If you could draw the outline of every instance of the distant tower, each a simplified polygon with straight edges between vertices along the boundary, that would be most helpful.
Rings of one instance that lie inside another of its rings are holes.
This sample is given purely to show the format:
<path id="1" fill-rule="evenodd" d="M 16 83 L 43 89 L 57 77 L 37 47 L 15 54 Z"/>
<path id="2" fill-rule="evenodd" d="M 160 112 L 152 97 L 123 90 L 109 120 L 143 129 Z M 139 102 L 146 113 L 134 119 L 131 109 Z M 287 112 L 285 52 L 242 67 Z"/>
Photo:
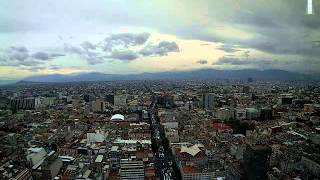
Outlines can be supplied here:
<path id="1" fill-rule="evenodd" d="M 307 5 L 306 14 L 308 15 L 312 15 L 313 13 L 313 1 L 312 0 L 308 0 Z"/>

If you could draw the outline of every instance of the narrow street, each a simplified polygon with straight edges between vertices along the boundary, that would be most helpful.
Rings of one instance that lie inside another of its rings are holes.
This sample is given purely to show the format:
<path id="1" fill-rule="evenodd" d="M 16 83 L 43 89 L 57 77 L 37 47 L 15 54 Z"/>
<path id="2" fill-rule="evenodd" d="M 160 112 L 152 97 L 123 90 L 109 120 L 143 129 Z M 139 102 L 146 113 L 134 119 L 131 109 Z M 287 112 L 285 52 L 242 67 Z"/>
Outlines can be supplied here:
<path id="1" fill-rule="evenodd" d="M 168 141 L 165 136 L 163 129 L 160 124 L 159 119 L 157 115 L 156 102 L 156 98 L 153 98 L 151 104 L 149 108 L 149 120 L 150 126 L 152 133 L 152 147 L 154 154 L 155 158 L 156 176 L 162 180 L 176 180 L 181 179 L 180 173 L 175 162 L 174 157 L 172 154 Z"/>

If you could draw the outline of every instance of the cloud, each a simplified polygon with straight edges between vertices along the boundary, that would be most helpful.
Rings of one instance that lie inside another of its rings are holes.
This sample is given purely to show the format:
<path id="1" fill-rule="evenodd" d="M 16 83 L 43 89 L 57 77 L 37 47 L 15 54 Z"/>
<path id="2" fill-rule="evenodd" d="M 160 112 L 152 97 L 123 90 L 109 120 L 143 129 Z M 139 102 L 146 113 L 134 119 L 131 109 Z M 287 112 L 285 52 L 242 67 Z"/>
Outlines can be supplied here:
<path id="1" fill-rule="evenodd" d="M 59 53 L 52 53 L 51 55 L 50 53 L 50 58 L 53 58 L 65 56 L 65 54 Z"/>
<path id="2" fill-rule="evenodd" d="M 130 50 L 124 50 L 122 51 L 113 51 L 110 57 L 114 59 L 122 60 L 126 60 L 130 61 L 138 58 L 139 57 L 138 54 L 137 54 L 134 52 Z"/>
<path id="3" fill-rule="evenodd" d="M 140 52 L 143 56 L 164 56 L 169 54 L 167 53 L 174 52 L 179 52 L 179 48 L 176 42 L 162 41 L 157 45 L 148 45 L 143 48 Z"/>
<path id="4" fill-rule="evenodd" d="M 88 50 L 92 50 L 96 49 L 96 46 L 93 44 L 87 41 L 86 41 L 82 43 L 81 46 L 83 49 Z"/>
<path id="5" fill-rule="evenodd" d="M 7 65 L 20 66 L 34 66 L 42 64 L 44 64 L 40 62 L 33 59 L 29 59 L 25 61 L 15 62 L 11 63 L 13 64 L 9 64 Z"/>
<path id="6" fill-rule="evenodd" d="M 18 69 L 25 70 L 33 72 L 37 72 L 45 69 L 47 68 L 43 66 L 39 66 L 35 65 L 36 66 L 27 66 L 21 67 Z"/>
<path id="7" fill-rule="evenodd" d="M 207 64 L 209 62 L 206 60 L 198 60 L 197 63 L 200 64 Z"/>
<path id="8" fill-rule="evenodd" d="M 83 42 L 77 46 L 77 45 L 64 44 L 64 48 L 65 52 L 78 55 L 87 61 L 89 65 L 93 65 L 100 64 L 105 62 L 105 58 L 109 58 L 126 61 L 130 61 L 139 58 L 139 53 L 130 49 L 130 47 L 141 45 L 144 45 L 150 37 L 149 33 L 143 32 L 145 33 L 128 33 L 112 34 L 106 38 L 102 41 L 95 44 L 88 41 Z"/>
<path id="9" fill-rule="evenodd" d="M 39 60 L 48 60 L 50 58 L 48 53 L 44 52 L 39 52 L 32 54 L 32 57 Z"/>
<path id="10" fill-rule="evenodd" d="M 17 46 L 19 47 L 13 46 L 10 47 L 10 48 L 15 51 L 20 52 L 28 52 L 27 48 L 23 46 Z"/>
<path id="11" fill-rule="evenodd" d="M 46 62 L 51 59 L 57 57 L 64 55 L 56 53 L 50 54 L 46 52 L 37 52 L 30 55 L 29 56 L 29 51 L 26 47 L 22 46 L 12 46 L 8 48 L 3 50 L 0 49 L 0 66 L 11 66 L 18 67 L 21 69 L 27 69 L 36 71 L 36 69 L 41 69 Z"/>
<path id="12" fill-rule="evenodd" d="M 131 61 L 136 59 L 142 56 L 163 56 L 168 55 L 169 52 L 179 52 L 179 47 L 175 42 L 163 41 L 156 45 L 151 43 L 147 45 L 145 44 L 149 38 L 151 34 L 144 32 L 146 33 L 128 33 L 112 34 L 106 38 L 102 42 L 98 42 L 96 45 L 90 42 L 86 41 L 82 43 L 78 46 L 65 44 L 65 51 L 68 53 L 76 54 L 83 58 L 87 60 L 88 64 L 93 65 L 106 62 L 104 58 L 109 58 L 124 61 Z M 132 47 L 134 47 L 139 45 L 138 50 L 132 50 Z"/>
<path id="13" fill-rule="evenodd" d="M 93 65 L 101 64 L 105 62 L 102 57 L 101 59 L 100 57 L 91 55 L 92 56 L 87 56 L 86 59 L 88 63 L 88 64 Z"/>
<path id="14" fill-rule="evenodd" d="M 66 53 L 78 54 L 79 55 L 83 54 L 84 52 L 82 48 L 74 46 L 75 45 L 64 44 L 64 49 Z"/>
<path id="15" fill-rule="evenodd" d="M 263 69 L 269 67 L 270 67 L 277 64 L 279 62 L 275 60 L 271 60 L 253 59 L 244 59 L 228 57 L 221 57 L 223 58 L 219 58 L 217 62 L 213 63 L 215 65 L 226 65 L 243 66 L 248 66 Z"/>
<path id="16" fill-rule="evenodd" d="M 23 46 L 17 47 L 16 47 L 13 46 L 8 49 L 7 50 L 7 54 L 11 60 L 15 60 L 22 61 L 26 60 L 29 56 L 28 50 L 24 47 Z"/>
<path id="17" fill-rule="evenodd" d="M 127 46 L 132 46 L 144 44 L 148 39 L 150 35 L 149 33 L 141 33 L 137 34 L 129 33 L 122 33 L 120 34 L 112 34 L 110 37 L 106 38 L 107 43 L 108 42 L 111 41 L 115 43 L 122 43 L 126 45 Z"/>
<path id="18" fill-rule="evenodd" d="M 48 69 L 53 70 L 57 70 L 62 69 L 62 67 L 58 65 L 51 65 L 51 67 L 50 65 Z"/>
<path id="19" fill-rule="evenodd" d="M 239 24 L 252 25 L 259 27 L 267 28 L 280 27 L 281 27 L 281 24 L 279 24 L 273 14 L 268 12 L 263 11 L 259 11 L 259 13 L 254 12 L 256 11 L 240 10 L 235 17 L 233 21 L 234 22 Z"/>
<path id="20" fill-rule="evenodd" d="M 237 46 L 229 44 L 224 44 L 222 45 L 218 48 L 216 48 L 224 51 L 228 53 L 231 53 L 236 52 L 241 50 L 237 49 Z"/>
<path id="21" fill-rule="evenodd" d="M 108 37 L 105 39 L 104 50 L 107 51 L 111 51 L 115 48 L 127 48 L 131 46 L 135 46 L 144 44 L 148 39 L 150 35 L 149 33 L 136 33 L 138 34 L 130 33 L 122 33 L 118 34 L 113 34 Z"/>
<path id="22" fill-rule="evenodd" d="M 242 60 L 238 58 L 222 57 L 223 58 L 219 58 L 218 60 L 219 61 L 213 64 L 220 65 L 226 65 L 224 64 L 233 65 L 247 65 L 253 63 L 247 60 Z"/>

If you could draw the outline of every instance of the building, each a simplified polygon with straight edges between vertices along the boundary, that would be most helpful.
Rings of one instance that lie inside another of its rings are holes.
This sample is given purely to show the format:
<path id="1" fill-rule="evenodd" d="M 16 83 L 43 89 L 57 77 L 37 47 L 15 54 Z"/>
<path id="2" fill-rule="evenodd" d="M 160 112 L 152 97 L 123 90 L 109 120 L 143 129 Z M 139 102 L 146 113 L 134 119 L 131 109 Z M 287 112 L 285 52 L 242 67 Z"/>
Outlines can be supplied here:
<path id="1" fill-rule="evenodd" d="M 95 100 L 97 101 L 93 101 L 92 104 L 92 111 L 95 112 L 105 112 L 106 110 L 106 105 L 105 101 L 101 100 Z"/>
<path id="2" fill-rule="evenodd" d="M 219 108 L 217 111 L 216 115 L 220 120 L 227 121 L 231 119 L 234 119 L 234 111 L 228 108 Z"/>
<path id="3" fill-rule="evenodd" d="M 175 104 L 174 101 L 174 97 L 172 95 L 164 94 L 166 95 L 158 96 L 157 97 L 157 102 L 160 107 L 172 108 Z"/>
<path id="4" fill-rule="evenodd" d="M 120 173 L 121 180 L 140 180 L 144 179 L 144 168 L 143 161 L 137 161 L 126 159 L 121 159 L 120 162 L 120 169 L 119 173 Z"/>
<path id="5" fill-rule="evenodd" d="M 205 93 L 207 94 L 203 94 L 202 97 L 202 107 L 207 110 L 213 110 L 214 108 L 214 94 L 212 93 Z"/>
<path id="6" fill-rule="evenodd" d="M 34 109 L 39 107 L 41 103 L 40 98 L 32 98 L 15 99 L 10 100 L 10 106 L 11 108 L 16 110 L 21 109 Z"/>
<path id="7" fill-rule="evenodd" d="M 85 94 L 83 97 L 83 98 L 85 102 L 89 102 L 94 101 L 95 98 L 94 95 L 90 94 Z"/>
<path id="8" fill-rule="evenodd" d="M 246 118 L 249 120 L 256 120 L 259 116 L 259 111 L 257 109 L 253 108 L 246 108 Z"/>
<path id="9" fill-rule="evenodd" d="M 272 120 L 273 116 L 272 118 L 272 115 L 273 112 L 271 108 L 262 108 L 260 111 L 260 120 Z"/>
<path id="10" fill-rule="evenodd" d="M 287 94 L 280 94 L 280 104 L 283 105 L 287 105 L 292 104 L 293 100 L 293 95 L 289 93 Z"/>
<path id="11" fill-rule="evenodd" d="M 110 105 L 114 105 L 114 99 L 115 101 L 114 97 L 115 98 L 114 94 L 107 94 L 105 97 L 106 103 L 107 101 Z"/>
<path id="12" fill-rule="evenodd" d="M 119 114 L 116 114 L 111 117 L 111 121 L 117 122 L 122 121 L 126 120 L 125 119 L 123 115 Z"/>
<path id="13" fill-rule="evenodd" d="M 29 148 L 27 151 L 27 159 L 30 163 L 33 166 L 40 162 L 41 161 L 46 157 L 47 153 L 44 148 Z"/>
<path id="14" fill-rule="evenodd" d="M 165 128 L 165 134 L 166 138 L 170 141 L 168 142 L 176 143 L 174 142 L 179 142 L 179 134 L 177 129 Z"/>
<path id="15" fill-rule="evenodd" d="M 260 179 L 262 180 L 267 179 L 267 173 L 269 169 L 270 159 L 270 158 L 272 151 L 271 147 L 270 147 L 266 145 L 256 145 L 250 146 L 248 145 L 244 153 L 244 165 L 245 179 L 252 180 Z"/>
<path id="16" fill-rule="evenodd" d="M 126 103 L 127 99 L 127 96 L 125 95 L 114 95 L 114 106 L 125 106 L 127 102 Z"/>

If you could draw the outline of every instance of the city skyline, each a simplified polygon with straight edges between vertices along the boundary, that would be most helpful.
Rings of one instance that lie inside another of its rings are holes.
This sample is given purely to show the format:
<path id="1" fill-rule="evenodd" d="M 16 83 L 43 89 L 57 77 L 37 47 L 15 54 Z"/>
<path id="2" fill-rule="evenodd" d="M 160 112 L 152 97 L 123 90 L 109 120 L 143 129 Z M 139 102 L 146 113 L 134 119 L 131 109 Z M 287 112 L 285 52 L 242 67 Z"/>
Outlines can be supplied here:
<path id="1" fill-rule="evenodd" d="M 22 79 L 30 76 L 52 74 L 63 74 L 97 72 L 109 74 L 132 74 L 148 72 L 181 71 L 208 69 L 228 70 L 233 69 L 277 69 L 302 73 L 319 73 L 320 66 L 319 61 L 320 49 L 319 45 L 320 35 L 320 1 L 313 1 L 313 14 L 307 15 L 307 0 L 296 0 L 270 1 L 258 0 L 253 2 L 248 0 L 180 1 L 107 1 L 98 0 L 92 1 L 28 1 L 4 0 L 0 9 L 0 80 L 15 79 Z"/>

